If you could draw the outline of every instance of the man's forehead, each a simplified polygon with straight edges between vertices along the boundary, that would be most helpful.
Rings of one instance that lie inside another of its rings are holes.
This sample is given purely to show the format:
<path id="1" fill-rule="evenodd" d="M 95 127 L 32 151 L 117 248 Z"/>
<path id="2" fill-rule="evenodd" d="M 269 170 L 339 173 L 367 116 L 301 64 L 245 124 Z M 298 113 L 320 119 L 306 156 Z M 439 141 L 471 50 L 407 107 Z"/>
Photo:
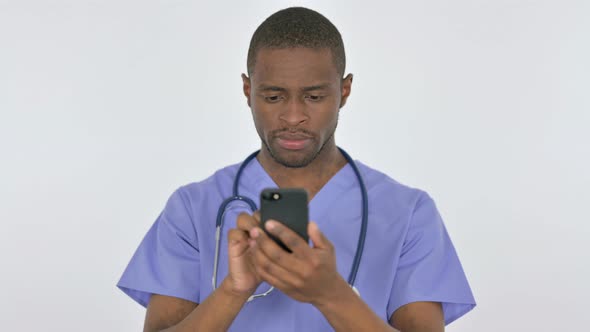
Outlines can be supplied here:
<path id="1" fill-rule="evenodd" d="M 328 49 L 317 49 L 298 47 L 296 48 L 264 48 L 259 51 L 257 55 L 255 65 L 252 74 L 252 78 L 258 81 L 294 80 L 303 80 L 308 81 L 311 86 L 319 83 L 323 83 L 337 79 L 339 75 L 330 50 Z"/>
<path id="2" fill-rule="evenodd" d="M 326 47 L 306 47 L 302 46 L 284 47 L 275 47 L 268 46 L 262 47 L 257 51 L 257 56 L 258 58 L 261 54 L 266 55 L 276 55 L 280 56 L 285 54 L 283 53 L 303 53 L 301 52 L 309 53 L 324 54 L 328 56 L 332 56 L 332 52 L 330 48 Z"/>
<path id="3" fill-rule="evenodd" d="M 257 52 L 255 65 L 262 64 L 282 64 L 286 62 L 305 62 L 303 63 L 314 62 L 321 63 L 325 65 L 331 64 L 335 67 L 333 60 L 331 49 L 323 48 L 288 47 L 290 48 L 262 48 Z"/>

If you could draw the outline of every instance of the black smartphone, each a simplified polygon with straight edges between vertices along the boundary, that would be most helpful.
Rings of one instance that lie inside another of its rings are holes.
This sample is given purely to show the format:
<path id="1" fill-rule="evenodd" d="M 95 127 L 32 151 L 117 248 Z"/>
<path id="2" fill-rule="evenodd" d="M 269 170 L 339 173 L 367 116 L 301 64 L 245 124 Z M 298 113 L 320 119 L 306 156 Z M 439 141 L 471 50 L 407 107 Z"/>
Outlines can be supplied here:
<path id="1" fill-rule="evenodd" d="M 308 235 L 307 231 L 308 223 L 308 197 L 307 193 L 304 189 L 296 188 L 269 188 L 263 190 L 260 196 L 260 208 L 262 228 L 274 241 L 286 251 L 290 252 L 292 251 L 277 238 L 267 232 L 264 224 L 271 219 L 282 223 L 292 230 L 308 242 Z"/>

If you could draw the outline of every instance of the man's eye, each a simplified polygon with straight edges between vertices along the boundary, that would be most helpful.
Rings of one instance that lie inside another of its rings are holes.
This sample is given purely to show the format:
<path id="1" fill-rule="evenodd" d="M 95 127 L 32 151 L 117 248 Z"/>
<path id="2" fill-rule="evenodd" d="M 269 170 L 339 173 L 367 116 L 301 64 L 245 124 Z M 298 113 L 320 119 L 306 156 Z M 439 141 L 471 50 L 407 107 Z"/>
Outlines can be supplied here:
<path id="1" fill-rule="evenodd" d="M 322 100 L 323 96 L 317 95 L 307 95 L 306 98 L 307 99 L 311 101 L 318 101 Z"/>
<path id="2" fill-rule="evenodd" d="M 271 103 L 278 102 L 281 98 L 280 96 L 276 95 L 274 96 L 268 96 L 264 97 L 266 101 Z"/>

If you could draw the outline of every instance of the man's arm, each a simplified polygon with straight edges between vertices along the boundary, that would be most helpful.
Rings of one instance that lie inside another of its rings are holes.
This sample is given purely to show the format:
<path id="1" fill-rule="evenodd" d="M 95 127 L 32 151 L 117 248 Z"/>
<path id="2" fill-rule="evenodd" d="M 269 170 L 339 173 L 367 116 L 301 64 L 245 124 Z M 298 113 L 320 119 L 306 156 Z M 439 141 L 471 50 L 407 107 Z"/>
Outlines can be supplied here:
<path id="1" fill-rule="evenodd" d="M 154 295 L 150 298 L 148 305 L 144 327 L 144 332 L 161 331 L 173 332 L 188 331 L 223 331 L 227 330 L 247 300 L 254 292 L 261 282 L 252 264 L 247 232 L 237 229 L 231 229 L 228 234 L 228 255 L 229 273 L 218 288 L 214 291 L 200 304 L 168 296 Z M 251 221 L 252 217 L 246 214 L 238 216 L 238 224 Z"/>
<path id="2" fill-rule="evenodd" d="M 230 297 L 224 300 L 224 295 L 211 295 L 200 307 L 197 312 L 198 305 L 193 302 L 173 297 L 158 295 L 154 294 L 151 298 L 149 303 L 143 332 L 161 331 L 227 330 L 241 306 L 231 306 L 241 302 L 240 298 L 235 301 Z M 341 299 L 331 305 L 319 306 L 319 309 L 336 331 L 397 331 L 388 326 L 354 293 L 343 292 Z M 389 323 L 400 331 L 417 332 L 435 332 L 444 331 L 444 321 L 440 303 L 428 302 L 414 302 L 401 307 L 393 314 Z M 205 304 L 209 300 L 208 305 L 213 308 L 220 305 L 212 314 L 208 313 Z M 229 299 L 229 306 L 225 305 Z M 221 316 L 217 318 L 213 316 Z"/>
<path id="3" fill-rule="evenodd" d="M 414 332 L 440 332 L 444 331 L 444 317 L 440 303 L 432 302 L 418 302 L 410 303 L 401 307 L 393 313 L 389 321 L 390 326 L 382 319 L 375 314 L 371 309 L 350 287 L 342 278 L 339 282 L 341 291 L 336 292 L 335 297 L 326 303 L 318 303 L 316 306 L 326 318 L 335 331 L 341 332 L 348 331 L 391 331 Z"/>
<path id="4" fill-rule="evenodd" d="M 343 278 L 339 278 L 335 283 L 339 286 L 333 290 L 333 296 L 325 301 L 314 303 L 314 306 L 323 314 L 335 331 L 341 332 L 348 331 L 373 331 L 377 332 L 382 331 L 397 331 L 374 313 L 370 307 L 355 293 L 347 282 Z"/>
<path id="5" fill-rule="evenodd" d="M 147 308 L 143 331 L 145 332 L 160 331 L 173 326 L 179 323 L 188 316 L 199 304 L 190 301 L 174 297 L 161 295 L 157 294 L 153 294 L 150 298 Z"/>
<path id="6" fill-rule="evenodd" d="M 351 288 L 348 283 L 336 272 L 334 247 L 320 231 L 315 223 L 310 223 L 308 232 L 313 244 L 312 249 L 295 233 L 279 223 L 270 222 L 266 225 L 269 232 L 276 236 L 292 250 L 292 254 L 286 253 L 258 228 L 249 228 L 250 236 L 256 240 L 250 242 L 254 250 L 253 255 L 258 274 L 261 278 L 296 300 L 313 304 L 326 318 L 335 331 L 396 331 L 394 327 L 403 332 L 437 332 L 444 331 L 444 319 L 440 303 L 424 302 L 410 303 L 399 308 L 390 319 L 390 325 L 376 314 Z"/>
<path id="7" fill-rule="evenodd" d="M 250 295 L 235 293 L 231 288 L 230 282 L 226 278 L 218 288 L 200 304 L 185 300 L 173 297 L 158 295 L 153 295 L 150 299 L 147 309 L 144 327 L 144 332 L 153 332 L 160 331 L 165 332 L 198 331 L 223 331 L 227 330 L 247 300 Z"/>
<path id="8" fill-rule="evenodd" d="M 393 313 L 389 321 L 389 325 L 374 313 L 371 309 L 350 287 L 343 279 L 339 282 L 345 284 L 341 286 L 341 291 L 337 293 L 336 297 L 327 303 L 315 305 L 329 322 L 335 331 L 341 332 L 348 331 L 391 331 L 414 332 L 440 332 L 444 331 L 444 318 L 440 303 L 430 302 L 418 302 L 410 303 L 401 307 Z"/>
<path id="9" fill-rule="evenodd" d="M 402 306 L 393 313 L 390 319 L 390 324 L 398 329 L 402 331 L 423 332 L 435 332 L 444 331 L 445 325 L 443 312 L 441 303 L 435 302 L 414 302 Z"/>

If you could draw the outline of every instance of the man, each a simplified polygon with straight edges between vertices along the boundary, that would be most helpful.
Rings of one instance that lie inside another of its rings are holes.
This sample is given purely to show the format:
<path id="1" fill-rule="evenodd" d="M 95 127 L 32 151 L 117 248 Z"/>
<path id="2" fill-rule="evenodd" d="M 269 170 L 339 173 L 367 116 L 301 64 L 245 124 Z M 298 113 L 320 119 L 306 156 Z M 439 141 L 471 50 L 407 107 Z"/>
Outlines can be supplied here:
<path id="1" fill-rule="evenodd" d="M 215 263 L 216 231 L 214 220 L 224 199 L 232 196 L 232 188 L 240 164 L 222 169 L 206 180 L 179 188 L 171 197 L 164 210 L 145 237 L 118 284 L 122 290 L 147 308 L 144 331 L 325 331 L 444 331 L 444 326 L 474 308 L 475 303 L 455 251 L 433 202 L 424 192 L 401 185 L 383 174 L 357 162 L 368 194 L 368 225 L 363 255 L 354 284 L 358 295 L 344 277 L 349 274 L 356 251 L 361 221 L 361 195 L 353 167 L 337 147 L 334 136 L 340 108 L 344 106 L 351 91 L 352 74 L 344 76 L 345 56 L 342 39 L 337 29 L 321 14 L 305 8 L 289 8 L 271 15 L 253 34 L 248 55 L 248 76 L 242 74 L 243 90 L 263 146 L 255 159 L 245 164 L 238 186 L 241 196 L 258 197 L 264 187 L 297 187 L 306 189 L 309 195 L 310 221 L 308 230 L 311 246 L 279 222 L 268 222 L 267 230 L 282 240 L 293 252 L 284 251 L 261 230 L 259 215 L 240 202 L 231 204 L 223 213 L 224 224 L 220 247 L 217 289 L 211 283 Z M 268 285 L 276 287 L 273 292 L 248 302 L 249 298 L 268 289 Z"/>

